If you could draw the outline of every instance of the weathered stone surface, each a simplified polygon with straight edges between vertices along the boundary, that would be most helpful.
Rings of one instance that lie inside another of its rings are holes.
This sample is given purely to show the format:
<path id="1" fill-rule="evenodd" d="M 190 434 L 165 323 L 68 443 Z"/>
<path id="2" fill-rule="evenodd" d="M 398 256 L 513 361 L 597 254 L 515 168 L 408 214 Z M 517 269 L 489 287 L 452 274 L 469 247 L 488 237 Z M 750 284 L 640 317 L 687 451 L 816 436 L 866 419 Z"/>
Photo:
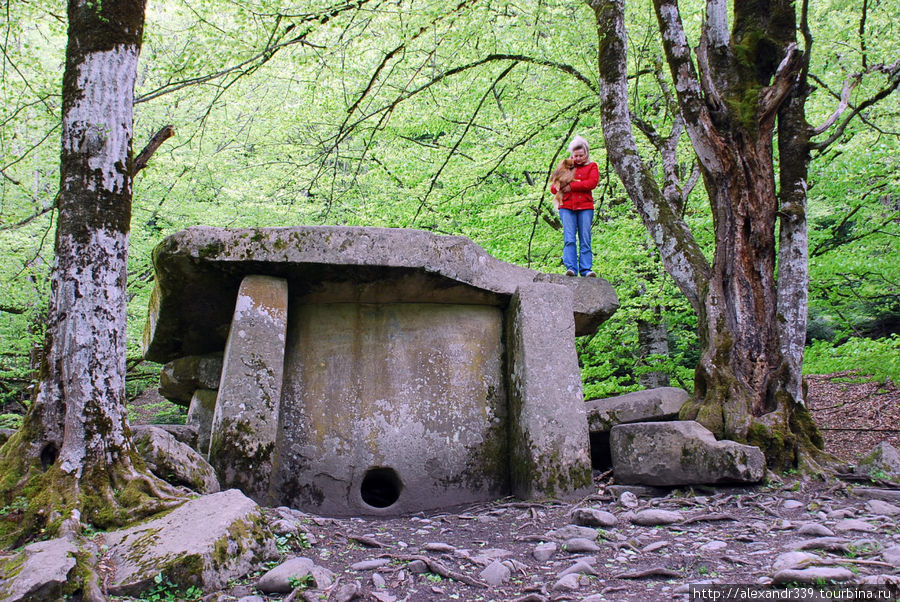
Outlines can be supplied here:
<path id="1" fill-rule="evenodd" d="M 572 520 L 577 525 L 589 527 L 604 527 L 606 528 L 615 526 L 618 522 L 617 518 L 614 514 L 594 508 L 578 508 L 572 512 Z"/>
<path id="2" fill-rule="evenodd" d="M 618 306 L 616 294 L 603 278 L 580 279 L 541 273 L 497 260 L 467 238 L 437 235 L 420 230 L 310 226 L 282 228 L 228 229 L 199 226 L 183 230 L 166 238 L 154 249 L 153 258 L 157 276 L 144 341 L 146 358 L 163 362 L 190 355 L 200 355 L 223 349 L 238 287 L 245 274 L 263 274 L 286 278 L 310 298 L 363 302 L 433 302 L 505 306 L 519 285 L 540 280 L 565 285 L 573 291 L 577 334 L 591 334 Z"/>
<path id="3" fill-rule="evenodd" d="M 135 425 L 136 427 L 145 426 L 151 426 L 162 430 L 170 434 L 178 441 L 196 450 L 198 437 L 197 429 L 191 425 L 171 424 L 150 424 L 148 425 Z"/>
<path id="4" fill-rule="evenodd" d="M 480 572 L 479 576 L 484 582 L 492 586 L 496 587 L 505 583 L 510 579 L 511 571 L 501 561 L 497 560 L 493 562 Z"/>
<path id="5" fill-rule="evenodd" d="M 211 355 L 181 357 L 166 363 L 161 370 L 160 375 L 159 393 L 168 400 L 187 407 L 191 401 L 194 393 L 197 389 L 218 390 L 224 360 L 219 352 Z"/>
<path id="6" fill-rule="evenodd" d="M 331 516 L 405 512 L 492 499 L 508 493 L 506 388 L 503 375 L 502 312 L 496 307 L 413 303 L 381 304 L 304 304 L 293 310 L 288 342 L 274 487 L 275 502 Z"/>
<path id="7" fill-rule="evenodd" d="M 892 446 L 886 442 L 881 442 L 868 454 L 860 460 L 859 464 L 854 467 L 854 472 L 861 475 L 877 477 L 883 479 L 896 481 L 900 481 L 900 453 Z"/>
<path id="8" fill-rule="evenodd" d="M 812 567 L 803 569 L 787 569 L 779 571 L 772 577 L 775 584 L 796 583 L 808 583 L 837 582 L 848 581 L 854 579 L 854 574 L 848 569 L 841 567 Z"/>
<path id="9" fill-rule="evenodd" d="M 310 575 L 315 564 L 312 560 L 304 557 L 296 557 L 288 560 L 273 568 L 261 576 L 257 584 L 257 588 L 264 593 L 289 593 L 293 591 L 295 587 L 291 582 L 295 580 L 302 580 Z"/>
<path id="10" fill-rule="evenodd" d="M 650 422 L 614 426 L 611 432 L 611 452 L 615 477 L 618 482 L 673 486 L 733 482 L 758 482 L 764 477 L 765 459 L 759 448 L 740 444 L 730 441 L 716 441 L 714 435 L 698 423 L 691 421 L 675 421 L 671 422 Z"/>
<path id="11" fill-rule="evenodd" d="M 673 387 L 663 387 L 638 391 L 614 397 L 586 401 L 586 408 L 590 432 L 609 431 L 614 425 L 638 422 L 677 420 L 680 409 L 689 398 L 688 393 L 682 389 Z"/>
<path id="12" fill-rule="evenodd" d="M 218 391 L 209 389 L 196 389 L 192 397 L 187 416 L 186 424 L 196 429 L 197 434 L 196 441 L 196 450 L 206 457 L 209 451 L 212 423 L 214 415 Z"/>
<path id="13" fill-rule="evenodd" d="M 559 285 L 541 283 L 521 286 L 513 298 L 507 314 L 507 347 L 510 370 L 510 473 L 512 493 L 528 499 L 537 495 L 581 495 L 591 484 L 591 464 L 589 454 L 589 439 L 582 394 L 580 370 L 574 343 L 575 329 L 571 311 L 571 291 Z"/>
<path id="14" fill-rule="evenodd" d="M 16 432 L 14 429 L 0 428 L 0 447 Z"/>
<path id="15" fill-rule="evenodd" d="M 154 577 L 161 572 L 178 587 L 199 586 L 208 591 L 223 587 L 229 580 L 243 576 L 256 565 L 277 556 L 273 537 L 267 528 L 259 506 L 237 490 L 229 490 L 191 500 L 160 518 L 126 529 L 106 533 L 108 562 L 117 569 L 108 593 L 119 595 L 141 591 L 152 585 Z"/>
<path id="16" fill-rule="evenodd" d="M 221 489 L 213 469 L 199 453 L 187 445 L 177 440 L 169 432 L 151 425 L 135 426 L 133 440 L 148 467 L 156 476 L 173 484 L 182 485 L 203 494 L 216 493 Z"/>
<path id="17" fill-rule="evenodd" d="M 287 320 L 288 291 L 286 280 L 254 275 L 245 277 L 240 286 L 223 362 L 223 369 L 210 436 L 209 462 L 215 468 L 223 487 L 236 487 L 258 502 L 268 502 L 268 492 L 274 461 L 283 378 Z"/>
<path id="18" fill-rule="evenodd" d="M 209 457 L 223 485 L 239 487 L 256 500 L 334 515 L 401 513 L 489 499 L 504 495 L 579 496 L 590 484 L 590 462 L 574 335 L 594 330 L 618 305 L 614 293 L 605 281 L 542 274 L 498 261 L 466 239 L 397 229 L 307 227 L 236 230 L 193 228 L 169 237 L 155 249 L 156 287 L 149 314 L 145 342 L 146 356 L 157 361 L 220 352 L 229 333 L 210 436 Z M 282 282 L 287 291 L 275 305 L 290 307 L 289 331 L 266 327 L 268 293 L 244 291 L 250 282 Z M 182 395 L 203 383 L 188 365 Z M 254 316 L 258 323 L 247 329 L 239 323 Z M 198 433 L 206 430 L 197 417 Z"/>
<path id="19" fill-rule="evenodd" d="M 60 538 L 28 545 L 5 567 L 0 563 L 0 589 L 0 601 L 12 602 L 62 599 L 62 589 L 69 580 L 69 574 L 76 565 L 75 554 L 79 551 L 76 545 L 68 540 Z M 9 571 L 7 567 L 15 567 Z"/>

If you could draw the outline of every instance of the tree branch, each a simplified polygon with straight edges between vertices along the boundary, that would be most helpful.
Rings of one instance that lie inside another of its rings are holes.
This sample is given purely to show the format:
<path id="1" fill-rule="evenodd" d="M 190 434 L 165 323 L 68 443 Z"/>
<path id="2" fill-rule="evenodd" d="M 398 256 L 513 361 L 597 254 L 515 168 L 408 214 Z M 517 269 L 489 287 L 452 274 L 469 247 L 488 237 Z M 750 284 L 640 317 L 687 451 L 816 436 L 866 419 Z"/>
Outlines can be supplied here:
<path id="1" fill-rule="evenodd" d="M 167 125 L 154 134 L 143 150 L 138 154 L 133 163 L 132 170 L 132 178 L 141 170 L 146 167 L 151 157 L 167 139 L 173 136 L 175 132 L 174 126 Z"/>
<path id="2" fill-rule="evenodd" d="M 872 106 L 892 93 L 900 86 L 900 59 L 889 66 L 880 65 L 871 69 L 881 71 L 889 75 L 888 83 L 880 90 L 854 108 L 851 112 L 837 127 L 830 137 L 823 141 L 809 144 L 812 150 L 823 151 L 841 137 L 852 119 L 869 107 Z"/>

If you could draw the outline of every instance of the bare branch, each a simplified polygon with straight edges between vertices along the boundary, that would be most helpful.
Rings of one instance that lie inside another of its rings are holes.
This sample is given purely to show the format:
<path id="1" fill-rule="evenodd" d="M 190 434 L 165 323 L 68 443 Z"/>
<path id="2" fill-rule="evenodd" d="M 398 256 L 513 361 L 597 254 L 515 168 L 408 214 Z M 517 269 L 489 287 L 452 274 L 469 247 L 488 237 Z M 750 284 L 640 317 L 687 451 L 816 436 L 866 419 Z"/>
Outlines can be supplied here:
<path id="1" fill-rule="evenodd" d="M 829 118 L 821 125 L 812 130 L 811 135 L 815 136 L 824 132 L 832 126 L 849 105 L 850 97 L 851 92 L 855 89 L 862 80 L 862 74 L 858 73 L 853 75 L 845 81 L 841 94 L 839 105 Z"/>
<path id="2" fill-rule="evenodd" d="M 823 141 L 809 144 L 812 150 L 822 151 L 832 144 L 842 136 L 846 128 L 853 119 L 855 117 L 868 108 L 893 93 L 900 85 L 900 59 L 891 65 L 887 66 L 879 65 L 876 70 L 889 74 L 889 79 L 886 85 L 880 90 L 854 108 L 851 112 L 837 127 L 830 137 Z M 872 70 L 877 68 L 873 67 Z"/>
<path id="3" fill-rule="evenodd" d="M 730 41 L 730 35 L 727 16 L 728 10 L 728 2 L 725 0 L 707 0 L 706 7 L 706 19 L 707 37 L 714 47 L 724 47 L 728 45 Z"/>
<path id="4" fill-rule="evenodd" d="M 151 157 L 166 140 L 174 135 L 175 131 L 174 126 L 168 125 L 159 130 L 150 140 L 143 150 L 141 151 L 135 159 L 132 168 L 132 176 L 136 175 L 140 170 L 146 167 Z"/>
<path id="5" fill-rule="evenodd" d="M 797 71 L 801 67 L 797 43 L 791 42 L 785 50 L 785 55 L 778 67 L 774 76 L 772 84 L 761 91 L 759 103 L 760 113 L 758 121 L 762 124 L 773 121 L 778 109 L 795 85 L 797 81 Z"/>
<path id="6" fill-rule="evenodd" d="M 45 208 L 34 214 L 16 223 L 3 225 L 0 225 L 0 231 L 10 230 L 22 227 L 53 210 L 56 206 L 56 200 L 50 207 Z"/>
<path id="7" fill-rule="evenodd" d="M 415 222 L 420 214 L 436 184 L 441 174 L 453 156 L 467 134 L 484 103 L 490 94 L 493 87 L 509 74 L 518 63 L 513 62 L 497 77 L 492 85 L 482 96 L 478 104 L 472 114 L 466 127 L 450 151 L 445 158 L 442 164 L 432 177 L 429 187 L 422 199 L 412 221 Z"/>

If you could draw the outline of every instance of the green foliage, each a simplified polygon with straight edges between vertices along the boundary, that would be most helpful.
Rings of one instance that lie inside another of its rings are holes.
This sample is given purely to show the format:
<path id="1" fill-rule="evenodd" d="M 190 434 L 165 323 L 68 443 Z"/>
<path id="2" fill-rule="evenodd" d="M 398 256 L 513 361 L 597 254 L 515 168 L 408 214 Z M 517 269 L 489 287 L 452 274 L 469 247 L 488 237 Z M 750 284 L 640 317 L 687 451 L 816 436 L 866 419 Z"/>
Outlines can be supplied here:
<path id="1" fill-rule="evenodd" d="M 163 573 L 159 573 L 154 578 L 154 582 L 152 587 L 141 595 L 138 599 L 150 602 L 179 602 L 199 600 L 203 593 L 199 587 L 195 586 L 191 586 L 185 589 L 180 588 L 165 577 Z"/>
<path id="2" fill-rule="evenodd" d="M 292 576 L 288 578 L 288 583 L 292 588 L 297 589 L 305 589 L 314 585 L 315 580 L 312 574 L 307 574 L 301 577 L 296 576 Z"/>
<path id="3" fill-rule="evenodd" d="M 827 341 L 816 341 L 807 348 L 804 360 L 804 374 L 825 374 L 848 371 L 879 381 L 891 380 L 896 383 L 900 381 L 900 335 L 895 334 L 887 338 L 875 340 L 863 338 L 851 338 L 844 343 L 836 346 Z"/>
<path id="4" fill-rule="evenodd" d="M 17 430 L 21 425 L 23 416 L 20 414 L 12 414 L 6 413 L 4 414 L 0 414 L 0 428 L 10 429 Z"/>

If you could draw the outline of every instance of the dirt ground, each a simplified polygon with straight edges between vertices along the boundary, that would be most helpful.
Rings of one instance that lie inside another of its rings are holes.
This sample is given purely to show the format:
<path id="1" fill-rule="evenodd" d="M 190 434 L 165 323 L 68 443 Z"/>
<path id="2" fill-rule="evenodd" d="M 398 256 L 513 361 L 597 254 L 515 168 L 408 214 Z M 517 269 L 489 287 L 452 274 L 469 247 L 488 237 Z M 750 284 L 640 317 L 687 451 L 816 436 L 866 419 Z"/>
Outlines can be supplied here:
<path id="1" fill-rule="evenodd" d="M 264 593 L 256 589 L 259 577 L 277 561 L 220 592 L 205 595 L 204 600 L 258 602 L 270 600 L 367 600 L 383 602 L 446 600 L 516 602 L 625 600 L 640 601 L 704 599 L 690 593 L 691 585 L 744 584 L 757 588 L 757 599 L 835 599 L 820 588 L 842 586 L 858 595 L 867 583 L 900 583 L 898 563 L 889 550 L 900 552 L 900 517 L 890 509 L 900 510 L 900 484 L 809 479 L 786 473 L 761 486 L 623 491 L 609 474 L 595 474 L 594 493 L 576 502 L 501 500 L 447 511 L 400 517 L 336 519 L 309 515 L 286 509 L 267 509 L 273 523 L 294 525 L 278 536 L 283 559 L 302 555 L 332 573 L 320 583 L 306 583 L 289 593 Z M 850 374 L 810 377 L 809 404 L 826 442 L 826 450 L 851 464 L 882 440 L 900 448 L 900 393 L 893 384 L 856 383 Z M 607 524 L 586 532 L 575 524 L 579 509 L 599 510 Z M 786 553 L 815 555 L 798 561 L 807 572 L 783 574 Z M 668 511 L 672 523 L 640 524 L 649 511 Z M 879 588 L 875 599 L 897 600 L 897 590 Z"/>

